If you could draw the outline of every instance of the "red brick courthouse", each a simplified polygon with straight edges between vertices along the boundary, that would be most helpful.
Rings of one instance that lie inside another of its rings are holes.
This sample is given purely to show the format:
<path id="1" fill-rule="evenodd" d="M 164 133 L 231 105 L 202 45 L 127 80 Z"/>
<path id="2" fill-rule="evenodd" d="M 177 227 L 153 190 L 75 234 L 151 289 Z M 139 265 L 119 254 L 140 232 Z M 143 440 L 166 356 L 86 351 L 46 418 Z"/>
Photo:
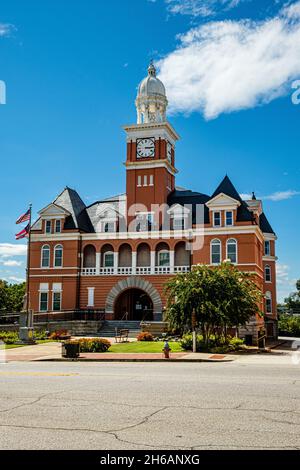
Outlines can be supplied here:
<path id="1" fill-rule="evenodd" d="M 86 206 L 76 191 L 67 187 L 48 205 L 39 212 L 39 219 L 33 224 L 31 240 L 30 287 L 30 307 L 36 312 L 44 312 L 66 310 L 103 310 L 106 320 L 117 320 L 126 317 L 133 321 L 162 321 L 165 302 L 163 294 L 164 283 L 174 274 L 188 271 L 196 264 L 218 265 L 221 261 L 230 259 L 240 270 L 252 272 L 265 296 L 264 309 L 269 337 L 275 335 L 276 311 L 275 234 L 263 212 L 262 203 L 254 197 L 248 201 L 243 201 L 227 175 L 211 195 L 176 187 L 176 142 L 180 137 L 166 118 L 167 100 L 164 84 L 156 77 L 155 67 L 151 64 L 148 69 L 148 76 L 140 83 L 136 101 L 137 123 L 125 126 L 127 150 L 126 167 L 126 192 Z M 247 329 L 255 336 L 264 319 L 254 318 Z"/>

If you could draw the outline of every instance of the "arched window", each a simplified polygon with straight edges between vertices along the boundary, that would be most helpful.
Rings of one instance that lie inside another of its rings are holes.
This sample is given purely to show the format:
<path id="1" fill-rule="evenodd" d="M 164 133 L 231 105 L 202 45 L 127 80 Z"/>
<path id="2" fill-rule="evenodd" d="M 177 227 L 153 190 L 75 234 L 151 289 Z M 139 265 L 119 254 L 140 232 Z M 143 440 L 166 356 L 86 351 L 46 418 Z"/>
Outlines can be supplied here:
<path id="1" fill-rule="evenodd" d="M 46 268 L 50 267 L 50 247 L 49 245 L 45 245 L 42 247 L 41 254 L 41 267 Z"/>
<path id="2" fill-rule="evenodd" d="M 234 239 L 230 239 L 228 240 L 227 241 L 227 254 L 226 258 L 230 260 L 233 263 L 237 263 L 237 241 Z"/>
<path id="3" fill-rule="evenodd" d="M 61 245 L 56 245 L 54 249 L 54 267 L 62 267 L 63 263 L 63 246 Z"/>
<path id="4" fill-rule="evenodd" d="M 265 301 L 266 309 L 266 313 L 268 314 L 272 313 L 272 296 L 271 292 L 267 291 L 265 295 Z"/>
<path id="5" fill-rule="evenodd" d="M 186 243 L 183 241 L 176 243 L 175 250 L 175 257 L 174 255 L 175 266 L 189 266 L 190 264 L 190 253 L 191 252 L 186 249 Z"/>
<path id="6" fill-rule="evenodd" d="M 272 278 L 271 280 L 271 267 L 268 265 L 266 265 L 265 268 L 265 282 L 271 282 Z"/>
<path id="7" fill-rule="evenodd" d="M 119 251 L 119 258 L 118 263 L 119 267 L 131 267 L 132 265 L 132 250 L 130 245 L 128 244 L 124 244 L 120 246 Z"/>
<path id="8" fill-rule="evenodd" d="M 211 241 L 211 264 L 220 264 L 221 262 L 221 242 L 219 239 L 215 239 Z"/>
<path id="9" fill-rule="evenodd" d="M 140 267 L 149 267 L 151 263 L 151 258 L 150 249 L 149 245 L 145 243 L 142 243 L 138 246 L 137 251 L 137 266 Z"/>

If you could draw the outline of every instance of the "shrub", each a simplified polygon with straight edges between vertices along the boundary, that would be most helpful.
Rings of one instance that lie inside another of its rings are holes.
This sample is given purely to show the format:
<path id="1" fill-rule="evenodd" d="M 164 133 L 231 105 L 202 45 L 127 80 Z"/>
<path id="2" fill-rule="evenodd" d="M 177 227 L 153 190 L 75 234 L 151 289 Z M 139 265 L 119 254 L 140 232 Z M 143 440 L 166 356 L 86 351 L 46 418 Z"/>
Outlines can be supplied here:
<path id="1" fill-rule="evenodd" d="M 46 330 L 35 330 L 34 333 L 34 338 L 37 340 L 44 340 L 48 339 L 48 335 Z"/>
<path id="2" fill-rule="evenodd" d="M 49 337 L 50 339 L 55 340 L 60 340 L 70 336 L 67 330 L 63 329 L 61 330 L 57 330 L 51 333 Z"/>
<path id="3" fill-rule="evenodd" d="M 143 332 L 139 333 L 137 337 L 137 341 L 153 341 L 154 339 L 153 335 L 149 332 Z"/>
<path id="4" fill-rule="evenodd" d="M 207 348 L 202 335 L 197 335 L 196 342 L 196 348 L 197 352 L 206 351 L 210 351 L 216 353 L 223 353 L 236 351 L 244 348 L 244 340 L 235 337 L 226 339 L 228 340 L 226 342 L 224 338 L 219 338 L 214 335 L 210 335 L 208 344 Z M 181 341 L 181 345 L 183 349 L 188 350 L 192 350 L 193 344 L 192 338 L 192 334 L 187 334 L 182 337 Z"/>
<path id="5" fill-rule="evenodd" d="M 19 339 L 18 333 L 13 331 L 0 331 L 0 341 L 2 341 L 6 344 L 15 344 Z"/>
<path id="6" fill-rule="evenodd" d="M 112 344 L 109 341 L 104 338 L 82 338 L 78 340 L 76 340 L 80 345 L 80 351 L 83 352 L 106 352 Z"/>
<path id="7" fill-rule="evenodd" d="M 282 315 L 279 320 L 279 332 L 281 335 L 288 336 L 300 336 L 300 317 L 293 316 L 289 315 Z"/>

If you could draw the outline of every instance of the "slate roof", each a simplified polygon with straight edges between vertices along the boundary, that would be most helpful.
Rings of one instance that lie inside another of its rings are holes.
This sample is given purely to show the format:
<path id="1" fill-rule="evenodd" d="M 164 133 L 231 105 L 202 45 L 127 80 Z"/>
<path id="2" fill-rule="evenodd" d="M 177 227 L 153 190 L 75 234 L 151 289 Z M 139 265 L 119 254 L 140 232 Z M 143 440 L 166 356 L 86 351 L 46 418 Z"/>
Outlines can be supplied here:
<path id="1" fill-rule="evenodd" d="M 66 218 L 64 229 L 77 229 L 89 233 L 95 233 L 98 220 L 98 215 L 102 205 L 110 204 L 115 210 L 121 214 L 125 209 L 125 194 L 114 196 L 94 203 L 87 207 L 86 206 L 76 191 L 66 186 L 64 190 L 53 202 L 69 211 L 71 215 Z M 206 203 L 218 195 L 222 193 L 240 202 L 240 205 L 237 210 L 237 221 L 244 221 L 256 224 L 255 218 L 248 206 L 246 201 L 243 201 L 227 174 L 211 196 L 182 188 L 176 188 L 168 197 L 168 205 L 171 206 L 175 204 L 186 205 L 192 205 L 192 222 L 196 224 L 196 208 L 198 204 L 203 207 L 205 224 L 209 224 L 209 210 Z M 261 213 L 259 220 L 259 224 L 262 232 L 266 233 L 275 234 L 265 214 Z M 201 218 L 201 212 L 199 214 Z"/>
<path id="2" fill-rule="evenodd" d="M 260 227 L 263 233 L 275 234 L 275 233 L 270 224 L 264 212 L 260 216 L 259 221 Z"/>
<path id="3" fill-rule="evenodd" d="M 53 203 L 66 209 L 71 215 L 66 218 L 64 226 L 64 229 L 78 229 L 82 230 L 86 232 L 94 232 L 94 229 L 87 214 L 86 207 L 84 203 L 76 191 L 68 187 L 66 187 L 63 191 L 53 202 Z"/>

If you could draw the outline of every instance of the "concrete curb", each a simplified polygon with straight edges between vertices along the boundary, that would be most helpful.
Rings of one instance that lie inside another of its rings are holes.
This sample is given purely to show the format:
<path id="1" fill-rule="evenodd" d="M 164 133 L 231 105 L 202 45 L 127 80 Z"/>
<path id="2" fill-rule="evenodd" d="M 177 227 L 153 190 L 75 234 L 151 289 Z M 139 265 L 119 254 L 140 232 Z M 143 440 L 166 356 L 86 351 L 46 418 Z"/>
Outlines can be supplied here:
<path id="1" fill-rule="evenodd" d="M 165 358 L 151 359 L 144 358 L 140 359 L 136 358 L 117 359 L 109 358 L 111 359 L 87 358 L 70 359 L 66 358 L 47 358 L 43 359 L 37 359 L 33 362 L 161 362 L 183 363 L 181 362 L 192 363 L 202 362 L 221 363 L 232 362 L 237 359 L 204 359 L 206 358 L 198 359 L 163 359 Z"/>

